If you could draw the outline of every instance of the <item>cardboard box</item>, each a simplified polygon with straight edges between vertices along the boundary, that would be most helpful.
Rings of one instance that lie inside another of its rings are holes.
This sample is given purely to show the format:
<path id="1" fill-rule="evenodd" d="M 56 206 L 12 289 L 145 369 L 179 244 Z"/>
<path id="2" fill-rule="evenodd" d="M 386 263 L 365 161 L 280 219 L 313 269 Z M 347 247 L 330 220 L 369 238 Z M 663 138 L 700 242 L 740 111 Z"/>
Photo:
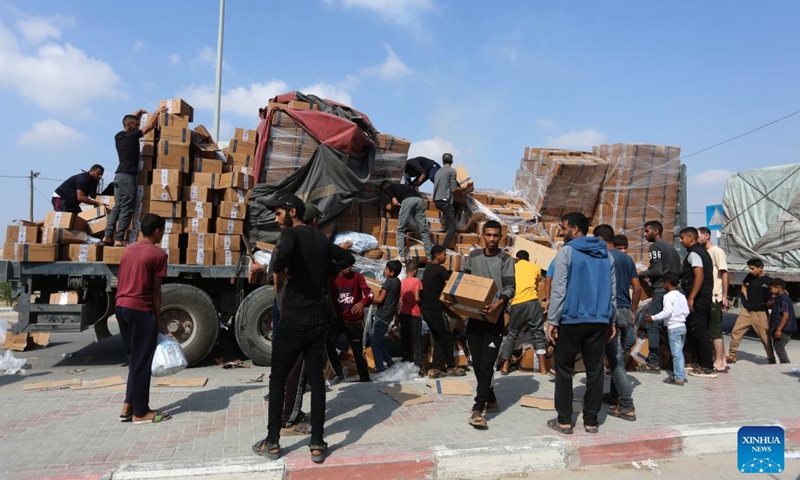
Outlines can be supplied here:
<path id="1" fill-rule="evenodd" d="M 240 251 L 242 242 L 241 235 L 230 235 L 216 234 L 214 241 L 214 248 L 219 249 L 236 251 Z"/>
<path id="2" fill-rule="evenodd" d="M 183 233 L 183 219 L 179 218 L 165 218 L 165 234 L 178 234 Z"/>
<path id="3" fill-rule="evenodd" d="M 57 258 L 57 246 L 53 244 L 34 244 L 12 243 L 4 243 L 3 256 L 6 260 L 14 260 L 24 262 L 54 262 Z"/>
<path id="4" fill-rule="evenodd" d="M 49 298 L 49 304 L 54 305 L 75 305 L 81 303 L 80 298 L 80 292 L 76 291 L 59 291 L 61 292 L 52 293 Z"/>
<path id="5" fill-rule="evenodd" d="M 109 209 L 105 206 L 99 206 L 101 207 L 96 207 L 89 210 L 85 210 L 78 214 L 78 217 L 84 220 L 88 221 L 92 220 L 108 215 Z"/>
<path id="6" fill-rule="evenodd" d="M 188 248 L 186 251 L 186 265 L 214 265 L 214 250 L 212 249 L 207 250 L 199 249 Z"/>
<path id="7" fill-rule="evenodd" d="M 181 186 L 184 182 L 184 175 L 180 170 L 174 169 L 158 169 L 153 171 L 153 184 L 161 186 Z"/>
<path id="8" fill-rule="evenodd" d="M 87 232 L 91 235 L 96 237 L 104 235 L 105 230 L 107 226 L 108 217 L 104 216 L 87 222 Z"/>
<path id="9" fill-rule="evenodd" d="M 227 156 L 227 165 L 235 169 L 241 167 L 252 167 L 254 160 L 254 153 L 237 153 L 228 151 Z"/>
<path id="10" fill-rule="evenodd" d="M 244 219 L 228 219 L 218 218 L 216 222 L 216 232 L 220 234 L 237 235 L 242 235 L 244 232 Z"/>
<path id="11" fill-rule="evenodd" d="M 237 127 L 234 132 L 234 138 L 241 141 L 255 143 L 257 140 L 257 131 L 255 130 L 246 129 Z"/>
<path id="12" fill-rule="evenodd" d="M 192 186 L 188 187 L 183 187 L 183 197 L 186 201 L 203 202 L 212 202 L 213 198 L 212 190 L 205 187 Z"/>
<path id="13" fill-rule="evenodd" d="M 178 126 L 171 126 L 167 127 L 162 127 L 160 131 L 160 141 L 168 140 L 174 144 L 185 144 L 187 145 L 191 143 L 191 131 L 188 127 Z"/>
<path id="14" fill-rule="evenodd" d="M 108 247 L 108 246 L 104 248 L 103 255 L 103 263 L 117 265 L 119 265 L 121 259 L 126 247 Z"/>
<path id="15" fill-rule="evenodd" d="M 151 201 L 176 202 L 181 200 L 181 187 L 177 184 L 162 185 L 157 183 L 153 183 L 150 188 L 149 193 Z"/>
<path id="16" fill-rule="evenodd" d="M 252 176 L 246 175 L 240 172 L 233 172 L 229 173 L 222 173 L 220 180 L 219 188 L 235 188 L 248 190 L 254 186 L 254 180 Z"/>
<path id="17" fill-rule="evenodd" d="M 192 186 L 202 187 L 203 188 L 216 189 L 220 188 L 220 182 L 222 175 L 221 173 L 194 173 L 192 179 Z"/>
<path id="18" fill-rule="evenodd" d="M 223 171 L 223 167 L 224 163 L 220 160 L 200 157 L 196 157 L 192 163 L 194 173 L 212 173 L 221 174 Z"/>
<path id="19" fill-rule="evenodd" d="M 67 247 L 68 252 L 66 260 L 81 262 L 94 262 L 102 260 L 102 256 L 103 246 L 98 245 L 80 244 L 72 244 Z"/>
<path id="20" fill-rule="evenodd" d="M 213 250 L 215 243 L 215 234 L 205 233 L 188 233 L 187 249 L 196 250 Z"/>
<path id="21" fill-rule="evenodd" d="M 199 202 L 189 201 L 184 203 L 186 203 L 185 216 L 188 218 L 211 218 L 213 215 L 213 205 L 209 202 Z"/>
<path id="22" fill-rule="evenodd" d="M 48 211 L 46 215 L 44 223 L 45 226 L 49 226 L 67 229 L 73 229 L 83 231 L 85 228 L 86 223 L 84 219 L 80 218 L 77 214 L 65 212 Z"/>
<path id="23" fill-rule="evenodd" d="M 184 218 L 183 221 L 183 231 L 186 233 L 208 233 L 212 232 L 215 225 L 215 222 L 210 218 Z"/>
<path id="24" fill-rule="evenodd" d="M 140 158 L 145 157 L 151 161 L 156 154 L 155 143 L 145 141 L 140 143 L 140 147 L 139 151 L 140 155 Z"/>
<path id="25" fill-rule="evenodd" d="M 25 224 L 21 225 L 9 225 L 7 228 L 7 232 L 6 243 L 40 243 L 40 226 L 33 224 Z"/>
<path id="26" fill-rule="evenodd" d="M 247 176 L 251 176 L 254 177 L 252 168 L 247 167 L 229 166 L 224 173 L 240 172 L 241 173 Z"/>
<path id="27" fill-rule="evenodd" d="M 634 345 L 633 344 L 628 352 L 632 359 L 639 364 L 645 364 L 649 355 L 649 343 L 648 336 L 644 333 L 638 333 Z"/>
<path id="28" fill-rule="evenodd" d="M 49 226 L 45 226 L 42 235 L 42 243 L 51 244 L 77 244 L 86 243 L 88 239 L 88 234 L 83 230 L 73 230 Z"/>
<path id="29" fill-rule="evenodd" d="M 154 200 L 150 200 L 147 207 L 147 213 L 153 213 L 165 218 L 180 218 L 184 216 L 184 204 L 181 202 L 169 202 Z"/>
<path id="30" fill-rule="evenodd" d="M 231 188 L 226 189 L 222 190 L 223 194 L 221 200 L 228 202 L 245 203 L 249 200 L 249 196 L 250 192 L 246 190 Z"/>
<path id="31" fill-rule="evenodd" d="M 233 266 L 237 264 L 241 255 L 240 251 L 229 250 L 225 249 L 214 249 L 214 264 L 217 265 L 229 266 Z"/>
<path id="32" fill-rule="evenodd" d="M 162 240 L 159 245 L 163 250 L 174 249 L 178 249 L 182 246 L 181 243 L 183 236 L 182 234 L 165 234 L 162 236 Z"/>
<path id="33" fill-rule="evenodd" d="M 167 110 L 166 114 L 183 116 L 187 122 L 192 122 L 194 110 L 192 106 L 182 99 L 176 98 L 173 99 L 159 100 L 159 108 L 167 105 Z"/>
<path id="34" fill-rule="evenodd" d="M 519 250 L 524 250 L 528 252 L 530 257 L 530 262 L 536 264 L 543 270 L 547 270 L 550 264 L 557 254 L 557 251 L 553 249 L 527 239 L 521 236 L 517 236 L 515 240 L 511 254 L 514 258 Z"/>
<path id="35" fill-rule="evenodd" d="M 182 250 L 177 248 L 161 248 L 167 255 L 168 260 L 168 264 L 173 265 L 178 265 L 182 263 L 181 254 L 182 256 Z"/>
<path id="36" fill-rule="evenodd" d="M 96 200 L 106 206 L 107 208 L 112 209 L 115 205 L 115 200 L 113 195 L 100 195 L 95 197 L 95 201 Z"/>
<path id="37" fill-rule="evenodd" d="M 187 162 L 187 166 L 190 158 L 190 145 L 178 143 L 170 140 L 161 140 L 157 145 L 157 157 L 159 162 L 165 157 L 184 157 Z"/>
<path id="38" fill-rule="evenodd" d="M 452 310 L 462 316 L 489 322 L 496 323 L 502 309 L 498 309 L 490 318 L 481 311 L 485 306 L 497 300 L 499 293 L 493 279 L 481 277 L 460 272 L 454 272 L 451 276 L 443 291 L 444 298 L 453 303 Z"/>
<path id="39" fill-rule="evenodd" d="M 456 234 L 456 244 L 480 244 L 481 240 L 481 236 L 476 234 Z"/>
<path id="40" fill-rule="evenodd" d="M 245 218 L 246 213 L 247 209 L 247 205 L 243 203 L 237 203 L 224 201 L 220 203 L 219 208 L 219 212 L 218 216 L 221 218 L 241 219 Z"/>
<path id="41" fill-rule="evenodd" d="M 181 155 L 179 156 L 165 155 L 159 157 L 157 161 L 157 169 L 166 170 L 173 170 L 185 173 L 190 173 L 190 164 L 189 157 Z M 153 180 L 157 183 L 159 180 Z"/>
<path id="42" fill-rule="evenodd" d="M 256 142 L 247 142 L 234 138 L 229 142 L 228 152 L 231 154 L 247 155 L 252 157 L 255 153 L 256 147 Z"/>
<path id="43" fill-rule="evenodd" d="M 159 115 L 158 126 L 163 129 L 164 128 L 176 127 L 181 128 L 188 128 L 190 121 L 188 117 L 175 114 L 163 113 Z"/>

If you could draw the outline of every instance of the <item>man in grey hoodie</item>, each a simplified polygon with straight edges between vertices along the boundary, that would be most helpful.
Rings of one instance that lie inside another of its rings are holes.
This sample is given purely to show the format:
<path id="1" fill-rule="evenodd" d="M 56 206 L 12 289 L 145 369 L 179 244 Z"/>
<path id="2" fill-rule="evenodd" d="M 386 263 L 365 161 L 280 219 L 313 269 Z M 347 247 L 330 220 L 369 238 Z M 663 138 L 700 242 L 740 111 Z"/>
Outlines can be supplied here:
<path id="1" fill-rule="evenodd" d="M 588 433 L 598 433 L 598 414 L 602 404 L 603 382 L 603 360 L 606 343 L 614 338 L 616 332 L 613 320 L 616 307 L 616 284 L 614 260 L 608 253 L 606 245 L 599 237 L 587 237 L 589 221 L 582 213 L 573 212 L 563 215 L 560 228 L 564 233 L 565 244 L 557 254 L 554 261 L 554 272 L 548 312 L 548 337 L 555 345 L 556 382 L 554 403 L 559 417 L 547 421 L 547 426 L 563 434 L 572 434 L 573 373 L 577 353 L 582 354 L 586 369 L 586 387 L 583 404 L 584 429 Z"/>

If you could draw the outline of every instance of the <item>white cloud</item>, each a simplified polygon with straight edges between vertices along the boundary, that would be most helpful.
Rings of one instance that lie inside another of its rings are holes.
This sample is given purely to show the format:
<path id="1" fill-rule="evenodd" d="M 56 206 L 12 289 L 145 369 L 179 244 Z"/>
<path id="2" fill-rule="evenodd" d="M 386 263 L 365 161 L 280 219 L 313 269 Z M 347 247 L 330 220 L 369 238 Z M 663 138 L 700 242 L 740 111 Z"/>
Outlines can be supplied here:
<path id="1" fill-rule="evenodd" d="M 387 52 L 387 57 L 385 61 L 376 67 L 370 67 L 364 70 L 364 73 L 368 75 L 376 75 L 387 80 L 397 80 L 405 77 L 411 74 L 411 71 L 398 56 L 391 46 L 385 45 Z"/>
<path id="2" fill-rule="evenodd" d="M 21 51 L 17 39 L 11 31 L 0 24 L 0 87 L 12 88 L 24 97 L 45 110 L 58 111 L 73 111 L 83 108 L 87 102 L 99 98 L 112 98 L 124 96 L 118 88 L 120 78 L 108 63 L 88 56 L 85 52 L 69 44 L 48 43 L 38 47 L 34 53 L 29 55 Z"/>
<path id="3" fill-rule="evenodd" d="M 36 122 L 29 130 L 24 132 L 18 137 L 17 142 L 19 146 L 40 145 L 44 145 L 54 147 L 68 147 L 77 142 L 84 141 L 87 137 L 83 134 L 64 124 L 57 120 L 51 119 Z"/>
<path id="4" fill-rule="evenodd" d="M 449 153 L 453 154 L 455 161 L 458 162 L 459 152 L 452 141 L 437 136 L 433 138 L 412 142 L 409 149 L 408 158 L 419 156 L 430 158 L 440 163 L 440 159 L 444 153 Z"/>
<path id="5" fill-rule="evenodd" d="M 284 81 L 274 80 L 267 83 L 255 83 L 247 87 L 237 87 L 223 92 L 221 100 L 223 115 L 232 114 L 247 117 L 257 117 L 259 108 L 266 106 L 269 100 L 279 94 L 290 91 Z M 215 106 L 214 86 L 190 86 L 178 95 L 197 109 L 213 110 Z"/>
<path id="6" fill-rule="evenodd" d="M 216 63 L 216 51 L 212 48 L 207 46 L 202 48 L 197 51 L 196 60 L 199 64 L 214 66 Z"/>
<path id="7" fill-rule="evenodd" d="M 134 43 L 133 48 L 136 51 L 138 51 L 144 48 L 146 44 L 145 43 L 145 42 L 141 40 L 138 40 Z"/>
<path id="8" fill-rule="evenodd" d="M 57 15 L 46 18 L 42 17 L 30 17 L 22 19 L 16 22 L 15 27 L 22 35 L 24 40 L 29 43 L 38 44 L 43 42 L 51 38 L 60 39 L 63 28 L 72 27 L 75 25 L 74 18 L 66 16 Z"/>
<path id="9" fill-rule="evenodd" d="M 572 131 L 556 136 L 548 136 L 544 141 L 544 146 L 546 147 L 585 151 L 591 151 L 592 146 L 604 143 L 607 137 L 605 133 L 590 129 L 576 131 Z"/>
<path id="10" fill-rule="evenodd" d="M 734 173 L 733 171 L 722 169 L 710 169 L 690 177 L 690 184 L 697 186 L 709 186 L 722 185 L 726 184 L 728 177 Z"/>
<path id="11" fill-rule="evenodd" d="M 181 60 L 181 58 L 179 54 L 169 54 L 168 57 L 169 61 L 171 65 L 176 65 L 180 64 Z"/>
<path id="12" fill-rule="evenodd" d="M 409 26 L 415 24 L 418 20 L 421 14 L 436 10 L 435 0 L 323 0 L 324 3 L 330 6 L 341 6 L 345 8 L 365 9 L 378 14 L 386 20 L 400 25 Z"/>
<path id="13" fill-rule="evenodd" d="M 305 94 L 312 94 L 324 99 L 334 100 L 335 101 L 350 106 L 354 106 L 353 104 L 351 95 L 344 88 L 325 82 L 320 82 L 298 89 Z"/>

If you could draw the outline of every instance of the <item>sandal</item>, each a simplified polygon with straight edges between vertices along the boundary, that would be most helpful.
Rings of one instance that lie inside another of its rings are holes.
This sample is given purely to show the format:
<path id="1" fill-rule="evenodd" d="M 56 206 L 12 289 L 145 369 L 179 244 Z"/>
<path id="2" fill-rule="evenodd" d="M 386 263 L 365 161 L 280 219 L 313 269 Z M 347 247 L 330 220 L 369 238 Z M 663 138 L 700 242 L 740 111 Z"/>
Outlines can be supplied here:
<path id="1" fill-rule="evenodd" d="M 428 378 L 435 379 L 446 377 L 447 375 L 446 373 L 441 371 L 442 370 L 434 369 L 430 369 L 427 374 Z"/>
<path id="2" fill-rule="evenodd" d="M 277 443 L 273 443 L 269 442 L 265 439 L 263 439 L 254 444 L 252 448 L 253 453 L 257 455 L 262 456 L 271 460 L 276 460 L 280 458 L 281 452 L 281 446 Z"/>
<path id="3" fill-rule="evenodd" d="M 487 422 L 483 416 L 482 412 L 476 411 L 472 411 L 472 413 L 468 423 L 475 428 L 483 430 L 488 429 Z"/>
<path id="4" fill-rule="evenodd" d="M 446 375 L 449 376 L 459 377 L 468 375 L 467 374 L 466 372 L 463 368 L 459 367 L 455 367 L 447 370 Z"/>
<path id="5" fill-rule="evenodd" d="M 130 415 L 120 415 L 119 417 L 119 421 L 123 423 L 130 422 L 132 422 L 133 416 L 133 414 L 128 414 Z"/>
<path id="6" fill-rule="evenodd" d="M 131 417 L 133 424 L 141 424 L 160 423 L 168 420 L 172 418 L 170 414 L 166 412 L 153 411 L 153 417 L 145 419 L 135 420 Z"/>
<path id="7" fill-rule="evenodd" d="M 322 442 L 318 444 L 310 444 L 309 448 L 311 452 L 311 458 L 314 463 L 323 463 L 328 449 L 328 445 L 326 442 Z M 320 452 L 315 454 L 314 452 Z"/>
<path id="8" fill-rule="evenodd" d="M 656 367 L 650 366 L 646 364 L 640 364 L 637 368 L 636 372 L 644 373 L 659 374 L 662 372 L 661 371 L 660 367 Z"/>
<path id="9" fill-rule="evenodd" d="M 555 419 L 548 420 L 546 424 L 548 427 L 562 434 L 574 434 L 573 428 L 571 425 L 568 427 L 562 427 L 559 423 L 557 418 L 553 418 Z"/>
<path id="10" fill-rule="evenodd" d="M 484 409 L 483 413 L 495 413 L 499 412 L 499 403 L 497 402 L 487 402 Z"/>
<path id="11" fill-rule="evenodd" d="M 311 425 L 307 422 L 298 422 L 291 426 L 282 428 L 280 432 L 281 436 L 294 436 L 309 435 L 311 432 Z"/>
<path id="12" fill-rule="evenodd" d="M 599 433 L 599 426 L 597 425 L 592 426 L 584 424 L 584 429 L 586 433 L 595 434 Z"/>
<path id="13" fill-rule="evenodd" d="M 634 422 L 632 421 L 636 421 L 635 409 L 631 408 L 625 408 L 618 405 L 608 408 L 607 415 L 623 419 L 624 420 Z"/>
<path id="14" fill-rule="evenodd" d="M 735 364 L 737 360 L 736 356 L 730 355 L 729 354 L 726 358 L 726 362 L 728 363 Z"/>

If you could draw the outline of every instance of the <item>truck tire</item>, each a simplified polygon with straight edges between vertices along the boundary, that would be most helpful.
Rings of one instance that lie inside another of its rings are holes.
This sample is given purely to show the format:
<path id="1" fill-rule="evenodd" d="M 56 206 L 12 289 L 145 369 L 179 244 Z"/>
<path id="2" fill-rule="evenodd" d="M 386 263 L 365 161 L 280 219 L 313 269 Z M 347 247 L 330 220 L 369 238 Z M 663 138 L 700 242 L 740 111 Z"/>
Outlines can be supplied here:
<path id="1" fill-rule="evenodd" d="M 234 328 L 237 342 L 242 350 L 256 365 L 269 366 L 271 362 L 272 344 L 269 335 L 271 328 L 274 291 L 271 286 L 267 285 L 257 288 L 244 298 L 237 311 Z"/>
<path id="2" fill-rule="evenodd" d="M 162 304 L 159 325 L 160 329 L 166 329 L 180 344 L 190 366 L 197 364 L 207 356 L 215 345 L 219 331 L 218 315 L 212 299 L 203 291 L 191 285 L 179 284 L 163 284 L 162 289 Z"/>

